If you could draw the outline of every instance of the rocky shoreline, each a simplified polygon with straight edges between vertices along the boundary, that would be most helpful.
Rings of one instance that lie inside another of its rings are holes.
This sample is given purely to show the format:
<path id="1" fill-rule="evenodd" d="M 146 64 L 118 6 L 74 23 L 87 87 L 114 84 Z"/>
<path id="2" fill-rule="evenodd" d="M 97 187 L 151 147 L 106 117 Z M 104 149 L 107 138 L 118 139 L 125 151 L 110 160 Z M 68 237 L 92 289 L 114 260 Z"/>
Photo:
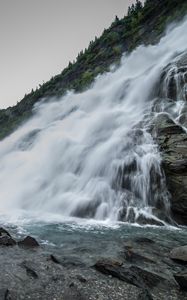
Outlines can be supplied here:
<path id="1" fill-rule="evenodd" d="M 71 256 L 64 255 L 63 248 L 58 251 L 52 250 L 46 245 L 40 245 L 33 237 L 27 237 L 20 241 L 14 238 L 7 230 L 0 228 L 0 254 L 1 272 L 0 279 L 1 283 L 0 290 L 0 299 L 13 300 L 29 299 L 84 300 L 102 300 L 143 299 L 147 300 L 156 299 L 187 299 L 187 275 L 186 271 L 187 255 L 187 246 L 176 241 L 174 248 L 165 245 L 165 243 L 155 241 L 144 236 L 130 240 L 124 240 L 119 251 L 114 252 L 112 256 L 106 258 L 103 251 L 103 257 L 95 257 L 92 264 L 86 264 L 82 258 L 84 252 L 80 255 L 78 259 Z"/>

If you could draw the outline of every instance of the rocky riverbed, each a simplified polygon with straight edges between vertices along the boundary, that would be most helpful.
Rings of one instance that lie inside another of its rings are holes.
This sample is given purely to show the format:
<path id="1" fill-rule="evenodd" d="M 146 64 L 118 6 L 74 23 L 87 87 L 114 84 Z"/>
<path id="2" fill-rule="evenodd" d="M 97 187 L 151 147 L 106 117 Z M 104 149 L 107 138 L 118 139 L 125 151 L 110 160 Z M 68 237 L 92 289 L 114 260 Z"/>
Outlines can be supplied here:
<path id="1" fill-rule="evenodd" d="M 187 234 L 185 230 L 170 230 L 155 228 L 146 228 L 127 226 L 123 226 L 116 229 L 95 229 L 91 230 L 75 229 L 56 232 L 57 243 L 50 235 L 50 226 L 38 238 L 38 243 L 34 238 L 26 237 L 24 233 L 20 234 L 16 228 L 0 229 L 0 262 L 1 266 L 0 281 L 0 299 L 18 300 L 26 299 L 87 300 L 95 300 L 150 299 L 187 299 L 187 275 L 186 271 L 187 255 Z M 48 236 L 51 243 L 46 243 L 46 236 Z"/>

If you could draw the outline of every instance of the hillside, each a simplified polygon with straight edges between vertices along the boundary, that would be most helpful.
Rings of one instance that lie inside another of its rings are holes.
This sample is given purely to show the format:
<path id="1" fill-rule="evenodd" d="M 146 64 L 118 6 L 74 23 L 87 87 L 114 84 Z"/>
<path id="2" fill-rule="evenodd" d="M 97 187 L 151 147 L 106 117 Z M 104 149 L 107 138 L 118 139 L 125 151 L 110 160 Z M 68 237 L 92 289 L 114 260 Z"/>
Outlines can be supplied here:
<path id="1" fill-rule="evenodd" d="M 186 0 L 146 0 L 144 8 L 138 0 L 136 5 L 130 8 L 127 16 L 120 20 L 116 17 L 110 28 L 104 31 L 100 38 L 96 38 L 95 41 L 90 42 L 89 47 L 78 55 L 76 62 L 70 63 L 61 73 L 42 85 L 34 91 L 33 90 L 14 106 L 6 109 L 0 110 L 0 124 L 1 128 L 0 133 L 0 139 L 3 139 L 32 114 L 32 109 L 35 103 L 39 101 L 43 98 L 47 98 L 52 96 L 59 97 L 63 95 L 68 89 L 74 89 L 76 92 L 81 91 L 88 87 L 97 75 L 108 70 L 110 65 L 119 62 L 123 52 L 129 52 L 136 48 L 139 44 L 145 44 L 156 43 L 162 35 L 167 24 L 174 20 L 179 20 L 187 13 L 187 5 Z"/>

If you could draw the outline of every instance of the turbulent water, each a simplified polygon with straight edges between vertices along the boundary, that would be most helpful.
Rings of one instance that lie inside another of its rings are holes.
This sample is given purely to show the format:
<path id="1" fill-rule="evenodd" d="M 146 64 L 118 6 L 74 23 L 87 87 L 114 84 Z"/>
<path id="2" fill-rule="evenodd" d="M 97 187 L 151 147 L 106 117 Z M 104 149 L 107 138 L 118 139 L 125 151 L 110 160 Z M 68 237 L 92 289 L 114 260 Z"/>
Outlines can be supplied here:
<path id="1" fill-rule="evenodd" d="M 53 222 L 58 222 L 76 217 L 96 220 L 138 222 L 146 217 L 156 220 L 155 208 L 162 203 L 162 208 L 166 215 L 169 215 L 169 200 L 164 177 L 160 168 L 161 158 L 156 145 L 147 129 L 150 119 L 153 104 L 156 96 L 158 83 L 163 70 L 173 60 L 187 49 L 187 37 L 186 32 L 187 20 L 170 30 L 158 45 L 138 48 L 130 55 L 124 55 L 119 68 L 112 67 L 110 72 L 98 77 L 90 89 L 80 94 L 69 92 L 60 100 L 52 99 L 43 101 L 36 105 L 34 117 L 27 122 L 10 136 L 0 143 L 0 209 L 1 219 L 12 221 L 35 219 Z M 180 90 L 175 115 L 176 121 L 180 111 L 181 103 Z M 167 79 L 164 85 L 167 94 Z"/>

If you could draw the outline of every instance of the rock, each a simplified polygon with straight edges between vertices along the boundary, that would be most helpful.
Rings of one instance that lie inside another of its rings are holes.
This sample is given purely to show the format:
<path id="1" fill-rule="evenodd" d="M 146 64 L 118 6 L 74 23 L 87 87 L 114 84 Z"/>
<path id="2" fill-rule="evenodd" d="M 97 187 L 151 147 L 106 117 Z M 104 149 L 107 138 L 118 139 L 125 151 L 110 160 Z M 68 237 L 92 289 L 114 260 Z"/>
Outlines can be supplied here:
<path id="1" fill-rule="evenodd" d="M 22 247 L 31 248 L 40 246 L 39 245 L 39 244 L 33 237 L 29 236 L 28 236 L 23 240 L 18 242 L 18 245 Z"/>
<path id="2" fill-rule="evenodd" d="M 148 238 L 144 237 L 138 237 L 134 239 L 134 242 L 141 244 L 153 244 L 156 242 Z"/>
<path id="3" fill-rule="evenodd" d="M 170 258 L 173 260 L 175 260 L 179 262 L 186 263 L 187 263 L 187 245 L 179 247 L 173 249 L 170 253 Z"/>
<path id="4" fill-rule="evenodd" d="M 87 282 L 86 278 L 82 277 L 84 276 L 78 275 L 77 274 L 77 279 L 82 283 L 86 283 Z"/>
<path id="5" fill-rule="evenodd" d="M 152 218 L 146 218 L 145 216 L 141 215 L 139 215 L 137 219 L 136 217 L 136 223 L 140 224 L 141 225 L 149 225 L 162 226 L 164 225 L 163 222 L 160 221 L 156 219 Z"/>
<path id="6" fill-rule="evenodd" d="M 4 236 L 0 236 L 0 245 L 5 246 L 12 246 L 16 245 L 16 241 L 11 237 L 7 235 L 7 237 L 5 234 Z"/>
<path id="7" fill-rule="evenodd" d="M 187 272 L 185 271 L 186 272 L 182 272 L 180 273 L 174 274 L 174 277 L 177 282 L 179 285 L 181 289 L 182 290 L 187 291 Z"/>
<path id="8" fill-rule="evenodd" d="M 158 113 L 152 123 L 150 131 L 158 145 L 162 156 L 162 165 L 166 178 L 167 187 L 170 195 L 171 209 L 171 214 L 173 218 L 178 224 L 187 225 L 187 134 L 183 127 L 183 126 L 187 126 L 187 91 L 186 87 L 187 83 L 187 53 L 185 52 L 181 55 L 165 68 L 158 85 L 158 94 L 153 106 L 153 111 Z M 180 112 L 176 110 L 176 103 L 179 99 L 183 101 L 183 107 Z M 173 120 L 177 118 L 177 125 Z"/>
<path id="9" fill-rule="evenodd" d="M 0 299 L 3 300 L 16 300 L 17 298 L 15 294 L 11 292 L 9 291 L 11 290 L 4 288 L 6 289 L 0 289 Z"/>
<path id="10" fill-rule="evenodd" d="M 124 253 L 125 259 L 126 261 L 135 263 L 136 262 L 142 262 L 155 263 L 155 261 L 154 261 L 150 258 L 144 255 L 145 254 L 140 254 L 135 252 L 131 249 L 125 249 Z"/>
<path id="11" fill-rule="evenodd" d="M 166 113 L 160 113 L 153 121 L 154 125 L 154 129 L 152 130 L 152 134 L 159 146 L 160 150 L 162 154 L 162 167 L 164 171 L 166 178 L 166 183 L 168 190 L 170 194 L 171 211 L 173 219 L 179 224 L 187 225 L 187 137 L 186 133 L 183 128 L 174 123 L 169 117 Z"/>
<path id="12" fill-rule="evenodd" d="M 107 275 L 111 275 L 121 280 L 134 285 L 141 288 L 152 288 L 160 283 L 167 280 L 160 276 L 159 275 L 144 269 L 134 265 L 129 266 L 125 267 L 118 262 L 119 261 L 107 260 L 99 260 L 94 266 L 95 269 L 102 273 Z"/>
<path id="13" fill-rule="evenodd" d="M 134 285 L 138 287 L 143 287 L 140 280 L 139 279 L 136 275 L 131 272 L 125 270 L 118 262 L 107 260 L 99 260 L 94 266 L 95 269 L 100 272 L 106 275 L 110 275 L 121 280 Z"/>
<path id="14" fill-rule="evenodd" d="M 156 286 L 160 283 L 165 282 L 166 284 L 166 279 L 163 277 L 149 270 L 142 268 L 139 267 L 135 265 L 133 265 L 129 267 L 130 272 L 134 273 L 139 278 L 143 281 L 146 287 L 152 288 Z"/>
<path id="15" fill-rule="evenodd" d="M 160 92 L 159 95 L 163 97 L 167 97 L 175 101 L 177 101 L 179 97 L 179 89 L 184 91 L 182 92 L 184 93 L 180 93 L 180 100 L 186 101 L 187 99 L 187 93 L 185 85 L 187 80 L 186 76 L 187 74 L 187 54 L 185 53 L 181 56 L 179 56 L 179 59 L 169 64 L 165 69 L 161 77 L 161 80 L 159 84 L 160 88 Z M 166 87 L 167 84 L 167 89 Z"/>
<path id="16" fill-rule="evenodd" d="M 3 228 L 1 226 L 0 231 L 0 245 L 7 246 L 12 246 L 16 245 L 16 241 L 12 238 L 8 231 L 7 231 Z"/>
<path id="17" fill-rule="evenodd" d="M 11 236 L 8 231 L 7 232 L 4 228 L 0 227 L 0 237 L 5 235 L 11 237 Z"/>
<path id="18" fill-rule="evenodd" d="M 143 289 L 138 296 L 137 300 L 153 300 L 153 298 L 151 294 L 147 289 Z"/>
<path id="19" fill-rule="evenodd" d="M 187 114 L 185 113 L 184 113 L 180 115 L 179 120 L 180 124 L 182 124 L 182 126 L 187 127 Z"/>
<path id="20" fill-rule="evenodd" d="M 57 257 L 51 254 L 50 256 L 50 260 L 57 264 L 60 264 L 61 263 L 59 259 L 57 258 L 55 258 Z"/>

